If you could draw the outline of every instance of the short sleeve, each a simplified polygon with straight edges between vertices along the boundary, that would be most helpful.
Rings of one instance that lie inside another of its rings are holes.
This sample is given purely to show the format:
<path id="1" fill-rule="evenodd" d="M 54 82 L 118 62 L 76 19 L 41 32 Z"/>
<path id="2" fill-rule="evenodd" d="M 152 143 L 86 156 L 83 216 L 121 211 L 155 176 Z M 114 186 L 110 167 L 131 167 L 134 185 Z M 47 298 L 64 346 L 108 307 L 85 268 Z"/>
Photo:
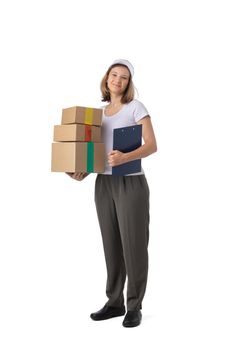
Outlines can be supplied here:
<path id="1" fill-rule="evenodd" d="M 137 122 L 144 117 L 148 115 L 149 115 L 148 111 L 145 106 L 141 102 L 137 100 L 134 100 L 132 101 L 133 105 L 133 114 L 135 122 Z"/>

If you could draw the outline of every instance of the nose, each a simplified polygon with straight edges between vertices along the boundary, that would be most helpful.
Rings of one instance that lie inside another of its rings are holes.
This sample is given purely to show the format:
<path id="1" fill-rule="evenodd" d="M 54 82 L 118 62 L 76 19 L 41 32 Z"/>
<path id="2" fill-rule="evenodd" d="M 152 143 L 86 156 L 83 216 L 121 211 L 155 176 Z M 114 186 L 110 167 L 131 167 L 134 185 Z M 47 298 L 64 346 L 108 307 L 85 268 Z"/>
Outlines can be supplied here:
<path id="1" fill-rule="evenodd" d="M 121 83 L 121 77 L 116 77 L 116 80 L 115 80 L 117 84 Z"/>

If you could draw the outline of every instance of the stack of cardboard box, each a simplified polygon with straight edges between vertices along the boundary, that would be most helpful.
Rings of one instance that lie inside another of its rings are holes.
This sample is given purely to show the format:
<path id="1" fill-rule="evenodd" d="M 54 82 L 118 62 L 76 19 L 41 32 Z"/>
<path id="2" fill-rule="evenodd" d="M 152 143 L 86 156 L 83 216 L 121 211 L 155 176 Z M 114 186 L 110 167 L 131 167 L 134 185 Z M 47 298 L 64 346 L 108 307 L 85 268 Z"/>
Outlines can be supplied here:
<path id="1" fill-rule="evenodd" d="M 62 118 L 61 125 L 54 125 L 54 143 L 52 143 L 52 172 L 87 172 L 100 173 L 104 172 L 104 145 L 101 140 L 102 109 L 83 107 L 71 107 L 62 110 Z"/>

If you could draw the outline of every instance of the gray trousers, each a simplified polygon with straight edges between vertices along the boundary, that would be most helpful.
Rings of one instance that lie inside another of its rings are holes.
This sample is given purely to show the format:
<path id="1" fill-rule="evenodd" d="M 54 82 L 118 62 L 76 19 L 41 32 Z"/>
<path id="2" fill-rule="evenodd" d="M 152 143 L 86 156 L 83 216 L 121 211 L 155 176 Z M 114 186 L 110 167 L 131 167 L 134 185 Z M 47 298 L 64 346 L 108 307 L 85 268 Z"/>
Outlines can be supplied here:
<path id="1" fill-rule="evenodd" d="M 102 236 L 104 250 L 107 270 L 107 279 L 106 292 L 109 306 L 120 307 L 124 305 L 124 298 L 123 291 L 126 277 L 127 275 L 127 310 L 138 310 L 142 308 L 142 301 L 145 293 L 148 273 L 148 252 L 147 250 L 149 238 L 149 189 L 145 175 L 123 176 L 106 175 L 98 174 L 95 183 L 95 201 L 100 228 Z"/>

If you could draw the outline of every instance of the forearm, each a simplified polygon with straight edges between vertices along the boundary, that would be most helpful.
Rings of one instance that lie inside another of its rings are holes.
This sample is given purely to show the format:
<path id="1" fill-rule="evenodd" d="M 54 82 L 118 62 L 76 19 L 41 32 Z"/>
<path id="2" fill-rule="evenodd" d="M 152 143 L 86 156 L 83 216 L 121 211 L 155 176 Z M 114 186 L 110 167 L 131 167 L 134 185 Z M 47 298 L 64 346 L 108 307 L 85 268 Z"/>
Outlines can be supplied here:
<path id="1" fill-rule="evenodd" d="M 156 144 L 152 143 L 146 143 L 135 150 L 130 152 L 124 153 L 125 162 L 134 161 L 132 160 L 140 159 L 144 158 L 156 152 L 157 151 L 157 147 Z"/>

